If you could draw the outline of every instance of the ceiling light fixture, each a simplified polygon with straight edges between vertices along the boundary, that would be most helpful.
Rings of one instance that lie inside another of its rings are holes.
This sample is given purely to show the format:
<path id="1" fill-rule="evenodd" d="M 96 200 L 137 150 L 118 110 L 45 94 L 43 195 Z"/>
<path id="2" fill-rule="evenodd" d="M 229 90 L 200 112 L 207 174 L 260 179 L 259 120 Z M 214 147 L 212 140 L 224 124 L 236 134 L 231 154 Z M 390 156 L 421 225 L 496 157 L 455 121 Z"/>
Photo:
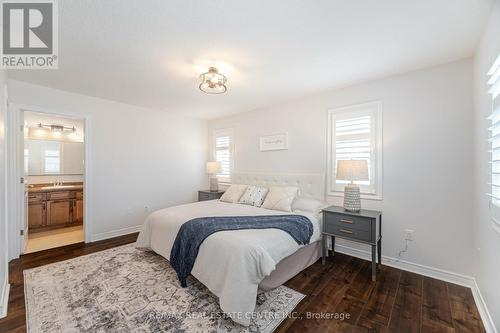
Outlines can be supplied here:
<path id="1" fill-rule="evenodd" d="M 199 85 L 199 89 L 204 92 L 208 94 L 218 94 L 225 93 L 227 90 L 226 84 L 227 80 L 226 76 L 223 75 L 218 72 L 217 68 L 213 67 L 210 67 L 207 72 L 200 75 L 201 84 Z"/>

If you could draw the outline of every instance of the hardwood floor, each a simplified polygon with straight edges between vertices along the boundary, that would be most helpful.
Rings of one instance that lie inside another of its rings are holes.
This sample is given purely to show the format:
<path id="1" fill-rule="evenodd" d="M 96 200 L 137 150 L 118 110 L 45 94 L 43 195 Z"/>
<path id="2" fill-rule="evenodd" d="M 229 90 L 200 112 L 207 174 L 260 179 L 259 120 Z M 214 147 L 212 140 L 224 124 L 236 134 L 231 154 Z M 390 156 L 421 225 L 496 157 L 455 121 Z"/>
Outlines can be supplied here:
<path id="1" fill-rule="evenodd" d="M 276 332 L 386 332 L 390 333 L 431 332 L 485 332 L 470 289 L 386 266 L 382 266 L 377 276 L 377 282 L 371 282 L 370 264 L 366 261 L 337 253 L 323 265 L 319 261 L 289 281 L 286 285 L 306 295 L 296 308 L 294 314 L 280 325 Z M 124 236 L 88 244 L 81 243 L 25 255 L 9 264 L 11 286 L 7 318 L 0 319 L 0 332 L 25 332 L 25 308 L 24 299 L 23 270 L 103 250 L 135 241 L 137 234 Z M 344 320 L 325 319 L 319 316 L 336 313 L 345 316 Z"/>

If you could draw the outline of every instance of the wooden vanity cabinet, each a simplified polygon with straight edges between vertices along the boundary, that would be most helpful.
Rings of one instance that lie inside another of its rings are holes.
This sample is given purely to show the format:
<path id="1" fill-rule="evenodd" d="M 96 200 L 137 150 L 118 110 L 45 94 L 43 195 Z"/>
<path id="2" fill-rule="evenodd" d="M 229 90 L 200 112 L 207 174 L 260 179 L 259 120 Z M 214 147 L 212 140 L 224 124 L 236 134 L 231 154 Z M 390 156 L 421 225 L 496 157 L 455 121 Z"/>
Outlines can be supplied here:
<path id="1" fill-rule="evenodd" d="M 46 202 L 33 202 L 28 204 L 28 218 L 29 228 L 40 228 L 45 226 L 46 224 Z"/>
<path id="2" fill-rule="evenodd" d="M 28 225 L 30 230 L 37 231 L 75 225 L 83 223 L 83 191 L 68 190 L 66 191 L 55 191 L 28 193 Z"/>
<path id="3" fill-rule="evenodd" d="M 83 199 L 83 192 L 76 192 L 76 197 L 73 201 L 73 222 L 76 223 L 83 223 L 83 212 L 84 208 Z"/>
<path id="4" fill-rule="evenodd" d="M 47 216 L 46 218 L 47 222 L 47 226 L 52 226 L 63 225 L 72 223 L 72 200 L 62 199 L 64 200 L 52 200 L 47 202 Z"/>

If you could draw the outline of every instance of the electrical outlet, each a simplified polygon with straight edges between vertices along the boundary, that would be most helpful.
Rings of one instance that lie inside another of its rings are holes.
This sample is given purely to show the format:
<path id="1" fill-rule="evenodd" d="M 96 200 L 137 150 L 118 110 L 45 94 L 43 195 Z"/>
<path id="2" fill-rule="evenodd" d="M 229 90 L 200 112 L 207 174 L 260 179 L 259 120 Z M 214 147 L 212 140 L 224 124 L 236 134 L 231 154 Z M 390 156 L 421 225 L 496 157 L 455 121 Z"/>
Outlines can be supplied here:
<path id="1" fill-rule="evenodd" d="M 410 229 L 406 229 L 405 231 L 406 235 L 406 239 L 412 241 L 413 241 L 414 238 L 413 237 L 414 230 Z"/>

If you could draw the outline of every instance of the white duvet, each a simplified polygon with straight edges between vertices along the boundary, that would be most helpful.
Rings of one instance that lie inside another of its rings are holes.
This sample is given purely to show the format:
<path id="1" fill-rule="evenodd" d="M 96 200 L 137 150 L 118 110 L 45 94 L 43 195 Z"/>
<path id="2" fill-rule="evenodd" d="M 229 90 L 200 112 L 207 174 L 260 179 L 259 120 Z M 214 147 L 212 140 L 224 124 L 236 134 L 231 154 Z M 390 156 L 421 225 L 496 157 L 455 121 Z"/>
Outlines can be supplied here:
<path id="1" fill-rule="evenodd" d="M 214 233 L 205 239 L 200 247 L 198 255 L 191 273 L 196 278 L 218 297 L 221 309 L 235 321 L 243 325 L 248 326 L 256 304 L 257 289 L 260 282 L 274 270 L 278 262 L 297 251 L 301 247 L 287 232 L 277 229 L 254 229 L 250 230 L 223 231 Z M 182 224 L 196 217 L 219 216 L 243 216 L 293 214 L 291 213 L 265 209 L 247 205 L 226 203 L 215 200 L 211 200 L 171 207 L 156 211 L 149 216 L 144 223 L 136 244 L 137 248 L 148 248 L 168 259 L 177 234 Z M 310 243 L 319 240 L 320 236 L 319 222 L 313 213 L 292 213 L 307 216 L 313 224 L 314 230 Z"/>

